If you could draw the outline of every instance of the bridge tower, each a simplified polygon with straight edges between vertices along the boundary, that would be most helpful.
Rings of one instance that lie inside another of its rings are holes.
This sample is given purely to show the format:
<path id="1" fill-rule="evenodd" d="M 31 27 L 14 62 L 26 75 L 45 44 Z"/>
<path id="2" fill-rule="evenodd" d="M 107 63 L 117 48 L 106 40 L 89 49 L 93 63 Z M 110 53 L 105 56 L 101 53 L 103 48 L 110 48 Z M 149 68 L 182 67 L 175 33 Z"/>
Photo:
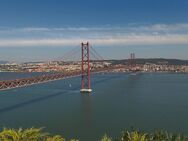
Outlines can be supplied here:
<path id="1" fill-rule="evenodd" d="M 131 53 L 130 55 L 129 64 L 130 70 L 134 71 L 133 70 L 135 69 L 136 65 L 136 60 L 135 53 Z"/>
<path id="2" fill-rule="evenodd" d="M 81 80 L 82 78 L 81 83 L 81 88 L 80 92 L 84 92 L 88 93 L 92 92 L 92 90 L 90 84 L 90 55 L 89 46 L 89 42 L 85 43 L 82 42 L 81 45 L 81 56 L 82 60 L 81 69 L 82 73 Z"/>

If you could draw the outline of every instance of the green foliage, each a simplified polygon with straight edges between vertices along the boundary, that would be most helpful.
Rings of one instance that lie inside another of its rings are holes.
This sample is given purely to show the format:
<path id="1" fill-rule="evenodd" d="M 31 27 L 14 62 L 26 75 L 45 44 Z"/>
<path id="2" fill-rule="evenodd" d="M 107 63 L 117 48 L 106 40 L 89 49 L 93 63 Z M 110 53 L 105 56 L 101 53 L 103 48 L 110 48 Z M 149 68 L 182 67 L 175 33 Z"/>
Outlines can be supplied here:
<path id="1" fill-rule="evenodd" d="M 67 141 L 65 139 L 58 135 L 51 137 L 47 137 L 46 141 Z"/>
<path id="2" fill-rule="evenodd" d="M 188 137 L 185 136 L 180 134 L 174 134 L 162 131 L 157 131 L 159 132 L 154 132 L 156 133 L 152 134 L 150 138 L 152 139 L 150 140 L 159 141 L 188 141 Z"/>
<path id="3" fill-rule="evenodd" d="M 22 128 L 18 129 L 19 130 L 14 129 L 10 129 L 4 128 L 0 133 L 0 141 L 67 141 L 64 138 L 59 135 L 51 136 L 47 133 L 42 132 L 42 128 L 31 128 L 23 130 Z M 72 139 L 69 141 L 77 141 L 79 140 Z"/>
<path id="4" fill-rule="evenodd" d="M 136 130 L 131 132 L 130 132 L 126 130 L 127 131 L 123 131 L 122 134 L 121 138 L 118 140 L 116 141 L 148 141 L 147 136 L 147 134 L 142 133 Z"/>
<path id="5" fill-rule="evenodd" d="M 101 141 L 112 141 L 112 139 L 111 138 L 106 135 L 108 134 L 106 134 L 102 137 Z"/>
<path id="6" fill-rule="evenodd" d="M 5 128 L 1 131 L 0 132 L 0 141 L 67 141 L 66 139 L 59 135 L 52 136 L 49 134 L 42 131 L 42 128 L 34 128 L 22 129 L 22 128 L 15 130 L 17 129 L 9 129 Z M 163 131 L 158 131 L 153 133 L 149 133 L 141 132 L 137 130 L 134 130 L 130 131 L 126 130 L 124 131 L 123 131 L 119 139 L 114 140 L 117 141 L 188 141 L 188 137 L 181 134 L 174 134 Z M 100 141 L 112 141 L 112 138 L 105 134 L 101 139 Z M 80 140 L 72 139 L 69 141 L 78 141 Z"/>
<path id="7" fill-rule="evenodd" d="M 139 132 L 138 130 L 134 130 L 130 132 L 126 130 L 124 131 L 123 131 L 121 136 L 120 139 L 115 140 L 117 141 L 188 141 L 188 137 L 184 136 L 180 134 L 172 134 L 167 132 L 161 131 L 160 131 L 153 133 L 149 133 L 151 134 L 147 133 Z"/>
<path id="8" fill-rule="evenodd" d="M 41 130 L 43 129 L 39 128 L 40 129 L 34 128 L 26 129 L 24 130 L 21 128 L 17 130 L 4 128 L 2 132 L 0 132 L 0 141 L 43 141 L 41 140 L 47 136 L 47 134 L 46 133 L 42 133 Z"/>

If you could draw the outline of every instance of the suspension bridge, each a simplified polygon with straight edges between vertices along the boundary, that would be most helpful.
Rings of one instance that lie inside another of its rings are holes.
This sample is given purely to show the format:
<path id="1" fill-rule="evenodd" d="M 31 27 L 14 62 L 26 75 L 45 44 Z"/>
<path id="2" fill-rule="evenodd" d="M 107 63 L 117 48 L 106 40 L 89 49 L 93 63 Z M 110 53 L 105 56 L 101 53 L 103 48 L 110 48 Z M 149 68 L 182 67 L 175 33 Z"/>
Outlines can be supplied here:
<path id="1" fill-rule="evenodd" d="M 0 90 L 5 90 L 28 86 L 36 84 L 49 82 L 52 81 L 64 79 L 81 76 L 81 87 L 80 92 L 88 92 L 88 93 L 92 92 L 91 86 L 90 82 L 91 83 L 90 79 L 91 79 L 90 75 L 94 73 L 99 73 L 110 72 L 116 69 L 120 69 L 123 67 L 121 66 L 111 66 L 99 68 L 92 68 L 90 64 L 91 59 L 89 55 L 93 55 L 96 59 L 100 59 L 101 63 L 102 62 L 104 61 L 100 55 L 90 46 L 89 42 L 86 43 L 81 43 L 81 65 L 81 69 L 79 70 L 63 72 L 59 72 L 46 74 L 38 76 L 36 76 L 25 78 L 20 78 L 12 80 L 4 80 L 0 81 Z M 131 54 L 131 56 L 130 63 L 132 67 L 134 63 L 133 59 L 135 59 L 135 55 L 133 54 Z M 66 55 L 70 56 L 70 52 Z"/>

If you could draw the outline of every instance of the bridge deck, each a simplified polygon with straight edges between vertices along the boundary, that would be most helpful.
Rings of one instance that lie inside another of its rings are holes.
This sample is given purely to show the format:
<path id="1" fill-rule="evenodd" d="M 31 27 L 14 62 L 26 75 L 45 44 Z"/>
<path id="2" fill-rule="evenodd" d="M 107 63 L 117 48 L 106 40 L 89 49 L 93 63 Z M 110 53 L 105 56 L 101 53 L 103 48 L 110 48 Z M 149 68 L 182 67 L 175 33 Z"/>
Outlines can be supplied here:
<path id="1" fill-rule="evenodd" d="M 63 79 L 74 77 L 80 76 L 81 74 L 81 72 L 80 71 L 76 71 L 74 72 L 62 73 L 46 74 L 48 75 L 35 76 L 27 78 L 21 78 L 12 80 L 8 80 L 0 81 L 0 91 L 3 90 L 11 89 L 15 88 L 24 87 L 35 84 L 44 83 L 51 81 L 53 81 Z M 119 69 L 122 67 L 112 67 L 110 68 L 104 68 L 93 70 L 92 69 L 91 73 L 96 73 L 107 72 L 111 71 L 115 69 Z"/>
<path id="2" fill-rule="evenodd" d="M 52 74 L 37 76 L 26 78 L 21 78 L 13 80 L 8 80 L 0 81 L 0 90 L 4 90 L 16 88 L 21 87 L 23 87 L 35 84 L 43 83 L 51 81 L 63 79 L 67 78 L 74 77 L 81 75 L 81 73 L 79 72 L 72 72 L 70 73 L 60 73 Z"/>

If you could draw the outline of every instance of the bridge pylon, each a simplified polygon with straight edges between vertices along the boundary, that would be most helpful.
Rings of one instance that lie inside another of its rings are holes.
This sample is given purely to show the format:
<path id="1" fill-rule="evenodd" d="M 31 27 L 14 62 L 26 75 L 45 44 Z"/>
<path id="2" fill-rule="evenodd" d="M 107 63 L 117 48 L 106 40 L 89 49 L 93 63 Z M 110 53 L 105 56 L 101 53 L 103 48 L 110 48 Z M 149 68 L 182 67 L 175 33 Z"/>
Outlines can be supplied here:
<path id="1" fill-rule="evenodd" d="M 80 92 L 84 93 L 84 92 L 88 93 L 92 92 L 90 81 L 90 53 L 89 46 L 89 42 L 85 43 L 82 42 L 81 45 L 81 56 L 82 60 L 81 65 L 81 69 L 82 73 L 81 78 L 82 79 L 81 82 L 81 88 Z"/>
<path id="2" fill-rule="evenodd" d="M 129 61 L 128 59 L 129 70 L 134 71 L 135 71 L 136 67 L 136 60 L 135 53 L 131 53 L 130 56 Z"/>

